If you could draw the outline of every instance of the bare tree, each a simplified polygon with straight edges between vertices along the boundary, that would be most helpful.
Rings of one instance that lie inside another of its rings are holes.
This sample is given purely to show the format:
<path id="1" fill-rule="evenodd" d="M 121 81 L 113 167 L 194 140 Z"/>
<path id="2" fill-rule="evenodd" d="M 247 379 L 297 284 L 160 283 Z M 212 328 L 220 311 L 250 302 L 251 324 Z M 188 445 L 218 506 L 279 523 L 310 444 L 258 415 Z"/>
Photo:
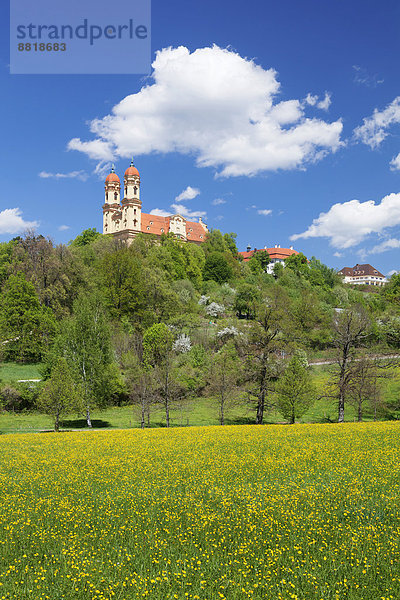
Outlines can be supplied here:
<path id="1" fill-rule="evenodd" d="M 356 348 L 362 345 L 369 335 L 371 325 L 370 320 L 364 308 L 362 306 L 335 312 L 333 320 L 333 331 L 332 342 L 337 351 L 336 358 L 336 369 L 331 378 L 329 385 L 330 396 L 336 397 L 338 404 L 338 423 L 344 422 L 344 414 L 345 404 L 353 378 L 353 365 L 356 358 Z"/>
<path id="2" fill-rule="evenodd" d="M 352 374 L 349 381 L 348 392 L 349 402 L 355 406 L 357 413 L 357 418 L 360 423 L 363 419 L 365 407 L 368 407 L 373 410 L 374 420 L 376 420 L 379 407 L 382 407 L 382 388 L 384 381 L 393 378 L 394 374 L 394 369 L 399 363 L 393 360 L 384 361 L 363 357 L 354 361 L 352 367 Z"/>

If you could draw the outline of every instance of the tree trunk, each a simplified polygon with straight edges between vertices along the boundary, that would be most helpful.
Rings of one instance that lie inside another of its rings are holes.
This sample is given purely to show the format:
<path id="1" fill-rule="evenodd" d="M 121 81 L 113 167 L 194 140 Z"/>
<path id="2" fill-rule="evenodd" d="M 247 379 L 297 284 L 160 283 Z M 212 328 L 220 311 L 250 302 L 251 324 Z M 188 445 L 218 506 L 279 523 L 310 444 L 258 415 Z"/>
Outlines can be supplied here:
<path id="1" fill-rule="evenodd" d="M 263 423 L 263 419 L 265 403 L 265 392 L 264 390 L 260 392 L 258 399 L 257 409 L 256 420 L 256 424 L 261 424 Z"/>
<path id="2" fill-rule="evenodd" d="M 92 426 L 90 414 L 90 411 L 89 406 L 87 406 L 86 411 L 86 418 L 87 426 L 91 428 Z"/>
<path id="3" fill-rule="evenodd" d="M 292 407 L 290 422 L 290 424 L 294 424 L 295 422 L 295 414 L 294 407 Z"/>
<path id="4" fill-rule="evenodd" d="M 344 396 L 341 391 L 339 398 L 338 409 L 338 423 L 343 423 L 344 421 Z"/>
<path id="5" fill-rule="evenodd" d="M 142 399 L 141 422 L 141 429 L 144 429 L 145 425 L 145 403 L 143 397 Z"/>
<path id="6" fill-rule="evenodd" d="M 361 422 L 362 420 L 362 402 L 363 401 L 359 400 L 358 407 L 358 422 Z"/>
<path id="7" fill-rule="evenodd" d="M 224 426 L 224 404 L 225 404 L 224 400 L 224 396 L 222 394 L 220 405 L 220 425 Z"/>
<path id="8" fill-rule="evenodd" d="M 59 432 L 59 410 L 57 407 L 55 422 L 55 432 Z"/>
<path id="9" fill-rule="evenodd" d="M 168 369 L 166 373 L 165 386 L 165 400 L 166 420 L 166 427 L 169 428 L 170 424 L 170 418 L 169 414 L 170 410 L 169 401 L 169 376 Z"/>

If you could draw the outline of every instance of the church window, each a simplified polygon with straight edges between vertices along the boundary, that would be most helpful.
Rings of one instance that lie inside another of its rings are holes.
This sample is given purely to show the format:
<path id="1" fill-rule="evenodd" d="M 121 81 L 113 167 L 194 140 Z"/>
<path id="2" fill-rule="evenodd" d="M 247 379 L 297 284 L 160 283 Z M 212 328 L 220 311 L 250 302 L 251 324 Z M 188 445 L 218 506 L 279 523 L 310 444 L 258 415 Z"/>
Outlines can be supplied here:
<path id="1" fill-rule="evenodd" d="M 138 190 L 137 186 L 134 186 L 134 195 L 138 194 L 137 193 L 137 188 Z"/>
<path id="2" fill-rule="evenodd" d="M 114 192 L 114 200 L 116 201 L 118 196 L 117 192 Z"/>
<path id="3" fill-rule="evenodd" d="M 136 207 L 134 210 L 134 214 L 136 215 Z"/>
<path id="4" fill-rule="evenodd" d="M 127 186 L 125 186 L 125 196 L 127 196 Z"/>
<path id="5" fill-rule="evenodd" d="M 135 227 L 136 227 L 137 221 L 135 218 L 133 222 Z"/>

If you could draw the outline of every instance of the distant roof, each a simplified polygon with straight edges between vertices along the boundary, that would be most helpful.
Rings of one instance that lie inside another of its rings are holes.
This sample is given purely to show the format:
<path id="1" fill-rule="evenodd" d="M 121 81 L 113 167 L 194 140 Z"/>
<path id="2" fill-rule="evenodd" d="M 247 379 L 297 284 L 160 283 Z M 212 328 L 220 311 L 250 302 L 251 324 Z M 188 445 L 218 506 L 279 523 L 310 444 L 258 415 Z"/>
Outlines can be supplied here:
<path id="1" fill-rule="evenodd" d="M 345 276 L 357 277 L 366 276 L 366 275 L 371 276 L 378 276 L 383 277 L 385 276 L 381 273 L 370 264 L 357 264 L 353 267 L 345 267 L 340 270 L 339 273 Z"/>
<path id="2" fill-rule="evenodd" d="M 170 226 L 170 220 L 175 216 L 173 215 L 163 217 L 156 215 L 141 213 L 141 232 L 148 233 L 161 236 L 163 233 L 168 234 Z M 182 218 L 185 223 L 187 240 L 201 242 L 205 241 L 207 230 L 201 223 L 188 221 L 183 217 Z"/>
<path id="3" fill-rule="evenodd" d="M 299 254 L 299 252 L 293 249 L 287 248 L 274 247 L 272 248 L 266 248 L 256 249 L 248 251 L 238 252 L 243 258 L 244 261 L 248 261 L 255 253 L 264 251 L 268 253 L 271 259 L 279 259 L 283 260 L 290 256 L 294 254 Z"/>

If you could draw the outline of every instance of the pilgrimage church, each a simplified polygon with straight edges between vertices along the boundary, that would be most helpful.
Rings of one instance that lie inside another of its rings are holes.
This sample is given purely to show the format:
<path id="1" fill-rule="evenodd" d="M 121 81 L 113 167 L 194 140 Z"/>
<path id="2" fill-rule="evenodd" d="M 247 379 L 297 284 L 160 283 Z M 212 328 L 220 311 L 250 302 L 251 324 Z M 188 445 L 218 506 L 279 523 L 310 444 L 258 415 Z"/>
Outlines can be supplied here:
<path id="1" fill-rule="evenodd" d="M 140 175 L 132 160 L 124 175 L 124 182 L 123 197 L 121 201 L 121 187 L 120 180 L 113 167 L 105 181 L 105 202 L 103 206 L 103 234 L 110 234 L 117 238 L 130 244 L 138 233 L 151 234 L 157 236 L 171 232 L 182 240 L 199 244 L 205 241 L 206 234 L 208 230 L 206 225 L 199 217 L 199 222 L 188 221 L 182 215 L 177 214 L 164 217 L 145 213 L 141 209 L 142 203 L 140 199 Z"/>

